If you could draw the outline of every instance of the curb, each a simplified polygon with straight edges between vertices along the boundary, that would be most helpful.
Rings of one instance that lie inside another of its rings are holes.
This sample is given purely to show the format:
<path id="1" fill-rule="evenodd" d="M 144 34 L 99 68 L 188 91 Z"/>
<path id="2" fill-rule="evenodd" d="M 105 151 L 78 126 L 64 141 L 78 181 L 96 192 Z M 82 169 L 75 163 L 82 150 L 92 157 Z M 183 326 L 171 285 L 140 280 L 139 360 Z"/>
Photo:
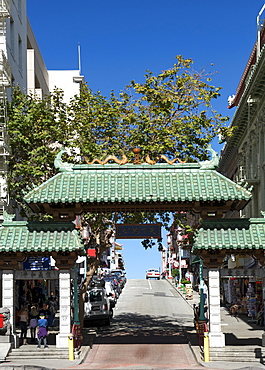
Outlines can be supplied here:
<path id="1" fill-rule="evenodd" d="M 189 334 L 185 330 L 185 335 L 186 335 L 189 346 L 198 365 L 205 367 L 207 367 L 203 361 L 202 358 L 202 351 L 199 345 L 196 345 L 192 344 L 192 341 Z M 172 282 L 167 279 L 167 280 L 169 283 L 175 290 L 192 309 L 193 309 L 193 304 L 194 304 L 193 300 L 187 300 L 183 293 L 174 285 L 173 286 Z"/>

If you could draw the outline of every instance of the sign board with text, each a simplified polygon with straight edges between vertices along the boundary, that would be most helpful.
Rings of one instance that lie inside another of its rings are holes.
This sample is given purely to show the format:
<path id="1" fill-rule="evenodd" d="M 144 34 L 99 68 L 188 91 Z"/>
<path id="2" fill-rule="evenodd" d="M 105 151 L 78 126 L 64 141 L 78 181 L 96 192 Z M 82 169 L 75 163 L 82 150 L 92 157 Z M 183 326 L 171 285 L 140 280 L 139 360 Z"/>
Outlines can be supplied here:
<path id="1" fill-rule="evenodd" d="M 161 239 L 161 223 L 158 223 L 154 224 L 116 224 L 116 238 L 119 239 Z"/>

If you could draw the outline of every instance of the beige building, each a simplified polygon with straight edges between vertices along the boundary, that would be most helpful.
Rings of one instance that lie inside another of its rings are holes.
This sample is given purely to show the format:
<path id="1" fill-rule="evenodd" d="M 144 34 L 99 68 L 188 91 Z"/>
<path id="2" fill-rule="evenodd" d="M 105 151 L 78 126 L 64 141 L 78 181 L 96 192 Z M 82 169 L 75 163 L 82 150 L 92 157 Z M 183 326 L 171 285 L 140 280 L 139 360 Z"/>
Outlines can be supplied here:
<path id="1" fill-rule="evenodd" d="M 236 109 L 235 113 L 232 119 L 230 127 L 234 128 L 234 135 L 227 139 L 226 143 L 221 153 L 221 157 L 219 167 L 219 171 L 231 179 L 242 184 L 253 187 L 253 196 L 251 201 L 245 208 L 240 215 L 233 213 L 229 217 L 236 217 L 240 216 L 249 217 L 261 217 L 261 212 L 265 210 L 265 105 L 265 28 L 259 24 L 259 16 L 258 19 L 258 31 L 257 40 L 254 46 L 239 84 L 235 96 L 229 98 L 229 108 Z"/>

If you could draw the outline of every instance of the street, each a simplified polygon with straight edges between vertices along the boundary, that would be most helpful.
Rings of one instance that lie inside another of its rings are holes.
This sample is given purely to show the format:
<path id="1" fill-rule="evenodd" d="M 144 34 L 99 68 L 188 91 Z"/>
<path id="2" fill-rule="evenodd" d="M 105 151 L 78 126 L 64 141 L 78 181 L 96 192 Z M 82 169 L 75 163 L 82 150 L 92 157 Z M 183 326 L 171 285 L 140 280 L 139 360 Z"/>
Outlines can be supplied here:
<path id="1" fill-rule="evenodd" d="M 128 280 L 121 296 L 114 310 L 114 317 L 109 327 L 99 327 L 98 337 L 83 364 L 79 365 L 77 369 L 169 369 L 198 367 L 195 359 L 190 349 L 183 329 L 188 331 L 193 329 L 193 312 L 191 308 L 166 280 L 152 280 Z"/>

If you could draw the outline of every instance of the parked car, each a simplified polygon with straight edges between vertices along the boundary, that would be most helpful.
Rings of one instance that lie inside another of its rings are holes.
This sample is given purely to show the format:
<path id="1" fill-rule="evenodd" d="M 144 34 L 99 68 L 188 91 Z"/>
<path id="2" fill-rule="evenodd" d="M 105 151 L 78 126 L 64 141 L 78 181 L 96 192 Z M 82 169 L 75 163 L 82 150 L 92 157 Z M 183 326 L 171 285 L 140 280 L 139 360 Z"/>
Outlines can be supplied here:
<path id="1" fill-rule="evenodd" d="M 107 296 L 106 289 L 101 287 L 96 287 L 87 291 L 85 299 L 84 310 L 84 327 L 89 323 L 97 322 L 101 321 L 109 325 L 110 321 L 113 316 L 113 310 L 110 304 L 110 302 Z"/>
<path id="2" fill-rule="evenodd" d="M 115 290 L 113 284 L 113 282 L 109 280 L 110 281 L 105 281 L 105 286 L 106 292 L 110 302 L 110 305 L 112 308 L 115 307 L 117 300 L 116 293 L 115 295 Z"/>
<path id="3" fill-rule="evenodd" d="M 104 277 L 104 279 L 105 283 L 109 281 L 111 281 L 113 285 L 115 292 L 116 299 L 118 299 L 121 293 L 122 289 L 119 281 L 116 275 L 108 275 Z"/>
<path id="4" fill-rule="evenodd" d="M 154 278 L 155 279 L 160 280 L 160 273 L 158 269 L 150 269 L 146 271 L 146 279 Z"/>
<path id="5" fill-rule="evenodd" d="M 123 271 L 119 269 L 114 269 L 116 270 L 111 270 L 110 274 L 113 275 L 117 275 L 118 277 L 118 281 L 119 279 L 121 287 L 122 289 L 125 285 L 127 280 L 125 274 L 127 274 Z"/>

